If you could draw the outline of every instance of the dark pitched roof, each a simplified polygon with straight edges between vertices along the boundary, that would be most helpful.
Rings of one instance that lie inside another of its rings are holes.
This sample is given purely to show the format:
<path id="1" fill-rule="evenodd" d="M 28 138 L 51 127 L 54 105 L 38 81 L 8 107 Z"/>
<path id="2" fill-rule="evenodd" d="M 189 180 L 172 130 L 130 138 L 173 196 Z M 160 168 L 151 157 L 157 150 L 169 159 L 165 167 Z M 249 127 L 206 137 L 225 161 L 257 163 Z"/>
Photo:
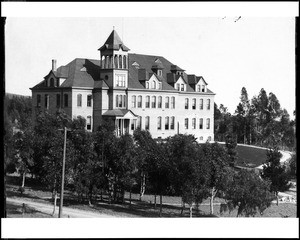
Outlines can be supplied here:
<path id="1" fill-rule="evenodd" d="M 113 30 L 107 39 L 103 46 L 98 49 L 99 50 L 107 49 L 118 50 L 119 50 L 121 47 L 123 51 L 127 51 L 130 50 L 129 48 L 124 45 L 121 39 L 115 30 Z"/>
<path id="2" fill-rule="evenodd" d="M 64 77 L 67 79 L 62 83 L 61 87 L 71 87 L 106 88 L 108 87 L 105 81 L 100 79 L 100 60 L 85 59 L 81 58 L 76 58 L 68 64 L 64 66 L 59 67 L 56 72 L 52 73 L 58 77 Z M 159 59 L 161 63 L 164 67 L 162 70 L 162 76 L 156 76 L 162 83 L 162 90 L 167 90 L 174 91 L 174 89 L 167 81 L 167 74 L 171 72 L 171 66 L 175 66 L 164 57 L 151 55 L 133 54 L 129 53 L 128 56 L 129 65 L 128 76 L 128 88 L 141 89 L 145 89 L 138 79 L 138 70 L 145 69 L 149 74 L 149 75 L 153 74 L 152 67 L 155 63 L 155 60 Z M 41 88 L 45 88 L 44 82 L 43 80 L 38 84 L 31 89 Z M 195 92 L 195 90 L 187 83 L 187 92 Z M 184 71 L 182 77 L 188 83 L 188 76 Z M 140 65 L 140 69 L 138 69 L 134 66 L 131 65 L 136 62 Z M 212 93 L 208 88 L 206 93 Z M 199 79 L 200 81 L 200 77 L 196 77 L 198 83 Z M 84 71 L 81 70 L 84 68 Z"/>

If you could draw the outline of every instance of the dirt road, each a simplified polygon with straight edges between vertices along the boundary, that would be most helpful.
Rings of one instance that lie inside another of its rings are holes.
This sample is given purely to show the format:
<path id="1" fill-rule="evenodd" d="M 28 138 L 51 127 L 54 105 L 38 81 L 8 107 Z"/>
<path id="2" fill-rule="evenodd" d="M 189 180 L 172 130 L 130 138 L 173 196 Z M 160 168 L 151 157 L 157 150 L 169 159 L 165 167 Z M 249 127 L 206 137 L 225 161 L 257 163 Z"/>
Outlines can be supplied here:
<path id="1" fill-rule="evenodd" d="M 111 216 L 106 214 L 100 213 L 95 213 L 93 212 L 76 209 L 71 208 L 67 207 L 63 207 L 63 217 L 66 218 L 70 217 L 71 218 L 108 218 L 117 217 L 115 216 Z M 53 210 L 53 205 L 45 203 L 35 202 L 29 200 L 18 198 L 7 198 L 7 203 L 17 204 L 21 206 L 22 206 L 23 203 L 27 206 L 35 209 L 41 212 L 48 214 L 52 214 Z M 59 207 L 57 207 L 56 210 L 54 217 L 58 216 Z"/>

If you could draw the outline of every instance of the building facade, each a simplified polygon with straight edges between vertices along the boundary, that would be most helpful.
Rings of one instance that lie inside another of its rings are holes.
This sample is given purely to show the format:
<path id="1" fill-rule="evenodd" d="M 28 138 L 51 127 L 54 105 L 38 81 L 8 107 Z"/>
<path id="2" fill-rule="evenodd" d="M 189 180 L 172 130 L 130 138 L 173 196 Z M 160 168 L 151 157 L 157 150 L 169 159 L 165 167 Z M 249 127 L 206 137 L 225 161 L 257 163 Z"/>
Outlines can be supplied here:
<path id="1" fill-rule="evenodd" d="M 110 119 L 114 121 L 117 135 L 121 135 L 127 132 L 131 134 L 137 128 L 149 130 L 153 138 L 165 138 L 179 133 L 195 135 L 199 142 L 214 141 L 214 93 L 207 88 L 207 83 L 203 77 L 190 74 L 186 74 L 184 70 L 168 61 L 165 57 L 129 53 L 130 49 L 124 45 L 117 33 L 114 29 L 103 46 L 99 48 L 101 58 L 97 60 L 76 58 L 65 66 L 56 67 L 56 60 L 52 60 L 52 68 L 44 80 L 32 88 L 33 114 L 38 110 L 53 112 L 62 108 L 66 113 L 74 118 L 81 116 L 85 118 L 87 123 L 86 129 L 95 132 L 104 119 Z"/>

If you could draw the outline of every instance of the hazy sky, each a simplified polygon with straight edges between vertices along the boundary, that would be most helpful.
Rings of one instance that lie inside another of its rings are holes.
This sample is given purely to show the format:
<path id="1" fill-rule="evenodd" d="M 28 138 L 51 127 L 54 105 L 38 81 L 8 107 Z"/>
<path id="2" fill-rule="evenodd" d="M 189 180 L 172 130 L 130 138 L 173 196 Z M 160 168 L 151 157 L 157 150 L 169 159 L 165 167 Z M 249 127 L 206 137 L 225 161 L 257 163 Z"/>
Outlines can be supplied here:
<path id="1" fill-rule="evenodd" d="M 98 48 L 103 45 L 114 26 L 126 46 L 130 48 L 130 53 L 136 53 L 163 56 L 171 62 L 186 70 L 186 73 L 204 77 L 210 89 L 216 94 L 215 101 L 218 105 L 223 104 L 233 113 L 238 103 L 242 87 L 246 87 L 250 99 L 259 92 L 262 87 L 268 92 L 273 92 L 279 100 L 282 108 L 286 108 L 292 119 L 295 108 L 295 19 L 291 17 L 241 17 L 238 21 L 236 17 L 224 17 L 206 17 L 140 18 L 117 17 L 105 18 L 37 18 L 7 18 L 5 29 L 5 50 L 6 92 L 27 95 L 31 95 L 30 88 L 42 80 L 51 71 L 51 59 L 57 59 L 57 66 L 66 65 L 75 58 L 82 58 L 99 59 L 99 53 Z"/>

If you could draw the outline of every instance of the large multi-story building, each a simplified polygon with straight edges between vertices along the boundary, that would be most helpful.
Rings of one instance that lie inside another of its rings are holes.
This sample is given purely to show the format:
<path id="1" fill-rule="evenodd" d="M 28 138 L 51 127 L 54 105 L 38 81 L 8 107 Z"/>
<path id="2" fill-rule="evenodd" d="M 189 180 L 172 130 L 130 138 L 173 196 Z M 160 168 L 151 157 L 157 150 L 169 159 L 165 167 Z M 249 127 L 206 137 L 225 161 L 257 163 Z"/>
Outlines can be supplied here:
<path id="1" fill-rule="evenodd" d="M 115 123 L 117 136 L 127 132 L 131 134 L 137 128 L 149 130 L 154 138 L 164 138 L 179 133 L 193 134 L 201 142 L 214 140 L 214 93 L 207 88 L 207 83 L 203 77 L 185 73 L 179 66 L 173 64 L 163 57 L 129 53 L 129 48 L 123 43 L 114 29 L 103 46 L 99 48 L 101 58 L 97 60 L 76 58 L 65 66 L 56 67 L 56 60 L 52 60 L 52 68 L 40 83 L 32 88 L 33 115 L 37 109 L 54 112 L 58 109 L 62 109 L 69 115 L 73 117 L 81 116 L 86 119 L 86 130 L 95 131 L 104 119 L 112 119 Z"/>

